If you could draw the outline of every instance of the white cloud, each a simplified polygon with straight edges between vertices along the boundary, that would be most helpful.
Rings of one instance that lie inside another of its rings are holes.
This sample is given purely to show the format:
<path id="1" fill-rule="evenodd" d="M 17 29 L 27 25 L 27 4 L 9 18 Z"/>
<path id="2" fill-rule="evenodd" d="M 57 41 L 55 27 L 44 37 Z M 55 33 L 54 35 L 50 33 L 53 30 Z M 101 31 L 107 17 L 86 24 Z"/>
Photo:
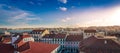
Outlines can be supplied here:
<path id="1" fill-rule="evenodd" d="M 40 20 L 41 20 L 39 16 L 37 16 L 31 12 L 26 11 L 16 8 L 12 7 L 15 9 L 13 11 L 12 9 L 8 10 L 7 10 L 2 7 L 6 7 L 11 8 L 12 6 L 11 7 L 7 5 L 0 5 L 0 12 L 1 16 L 0 17 L 5 17 L 5 19 L 3 19 L 4 21 L 5 22 L 2 24 L 0 24 L 1 26 L 6 24 L 3 24 L 5 23 L 7 23 L 7 25 L 12 26 L 27 26 L 31 25 L 30 22 L 35 21 L 40 22 Z"/>
<path id="2" fill-rule="evenodd" d="M 31 21 L 35 21 L 33 20 L 38 21 L 40 21 L 40 18 L 38 17 L 30 17 L 34 14 L 26 13 L 28 12 L 23 12 L 19 14 L 14 16 L 9 19 L 8 18 L 8 22 L 14 25 L 30 25 L 28 23 Z M 18 11 L 17 13 L 19 13 Z"/>
<path id="3" fill-rule="evenodd" d="M 63 22 L 67 22 L 71 20 L 72 19 L 68 17 L 61 20 Z"/>
<path id="4" fill-rule="evenodd" d="M 5 4 L 0 4 L 0 9 L 4 8 L 4 7 L 11 10 L 15 10 L 15 8 L 11 6 L 9 6 Z"/>
<path id="5" fill-rule="evenodd" d="M 27 21 L 32 20 L 36 20 L 41 19 L 36 17 L 32 18 L 28 17 L 31 16 L 35 16 L 26 12 L 22 12 L 24 13 L 19 14 L 15 16 L 14 16 L 12 20 L 26 20 Z"/>
<path id="6" fill-rule="evenodd" d="M 36 3 L 40 6 L 43 4 L 39 2 L 40 3 Z"/>
<path id="7" fill-rule="evenodd" d="M 57 0 L 65 4 L 67 3 L 67 0 Z"/>
<path id="8" fill-rule="evenodd" d="M 69 18 L 65 18 L 60 20 L 60 22 L 62 25 L 73 26 L 83 26 L 81 27 L 86 26 L 107 26 L 116 25 L 120 25 L 119 20 L 120 20 L 119 16 L 120 17 L 119 13 L 120 15 L 120 6 L 110 6 L 112 7 L 101 8 L 103 7 L 96 8 L 92 8 L 81 10 L 77 10 L 71 11 L 73 12 L 66 15 L 64 16 L 69 16 Z M 66 23 L 63 23 L 64 22 Z"/>
<path id="9" fill-rule="evenodd" d="M 29 3 L 33 5 L 36 4 L 34 2 L 30 1 Z"/>
<path id="10" fill-rule="evenodd" d="M 75 8 L 75 6 L 71 6 L 71 8 Z"/>
<path id="11" fill-rule="evenodd" d="M 59 20 L 58 22 L 54 24 L 53 23 L 49 24 L 52 25 L 52 26 L 56 24 L 56 26 L 69 26 L 67 25 L 72 26 L 96 26 L 111 25 L 120 25 L 119 21 L 120 19 L 120 14 L 119 16 L 120 12 L 120 7 L 118 6 L 114 6 L 114 7 L 98 8 L 93 8 L 78 10 L 70 11 L 73 13 L 65 14 L 60 14 L 61 16 L 59 17 L 63 17 L 68 16 L 68 17 L 61 19 L 62 18 L 58 18 Z M 0 14 L 1 14 L 0 16 L 6 16 L 4 15 L 8 16 L 4 18 L 8 19 L 8 23 L 11 24 L 13 24 L 13 26 L 30 26 L 30 24 L 27 24 L 31 21 L 34 21 L 39 22 L 37 21 L 41 19 L 37 17 L 40 17 L 35 15 L 30 12 L 25 11 L 20 9 L 12 10 L 13 11 L 8 10 L 10 11 L 3 9 L 2 10 L 2 5 L 0 5 Z M 59 7 L 59 9 L 61 9 L 63 11 L 67 11 L 67 7 L 65 10 L 65 7 Z M 50 26 L 46 24 L 45 26 Z M 38 24 L 37 26 L 39 26 Z"/>
<path id="12" fill-rule="evenodd" d="M 17 20 L 18 19 L 22 19 L 26 17 L 26 16 L 30 14 L 24 12 L 20 14 L 13 17 L 13 19 Z"/>
<path id="13" fill-rule="evenodd" d="M 63 11 L 67 11 L 67 8 L 65 7 L 59 7 L 59 9 Z"/>

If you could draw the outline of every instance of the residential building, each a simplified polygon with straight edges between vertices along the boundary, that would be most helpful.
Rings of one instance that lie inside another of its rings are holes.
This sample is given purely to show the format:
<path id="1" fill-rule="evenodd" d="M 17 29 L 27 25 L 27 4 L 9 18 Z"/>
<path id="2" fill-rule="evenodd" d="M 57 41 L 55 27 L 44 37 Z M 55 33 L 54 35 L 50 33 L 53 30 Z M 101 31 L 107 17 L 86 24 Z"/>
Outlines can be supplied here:
<path id="1" fill-rule="evenodd" d="M 5 44 L 1 42 L 0 43 L 0 53 L 14 53 L 14 49 L 15 50 L 13 46 L 10 44 Z"/>
<path id="2" fill-rule="evenodd" d="M 2 40 L 2 36 L 0 36 L 0 43 Z"/>
<path id="3" fill-rule="evenodd" d="M 18 43 L 20 46 L 16 48 L 15 48 L 10 44 L 8 44 L 0 43 L 0 53 L 57 53 L 58 48 L 59 50 L 59 45 L 57 44 L 50 44 L 39 42 L 35 42 L 27 41 L 29 42 L 24 42 L 24 44 L 22 43 Z"/>
<path id="4" fill-rule="evenodd" d="M 5 44 L 6 43 L 0 42 L 0 53 L 57 53 L 59 49 L 59 45 L 58 44 L 48 44 L 48 43 L 42 43 L 42 42 L 34 42 L 34 39 L 30 35 L 27 34 L 19 35 L 19 36 L 17 35 L 17 36 L 14 36 L 14 38 L 13 37 L 11 42 L 13 42 L 12 44 Z M 15 39 L 14 39 L 15 38 Z"/>
<path id="5" fill-rule="evenodd" d="M 26 43 L 22 45 L 18 48 L 17 49 L 15 52 L 26 53 L 57 53 L 58 48 L 59 50 L 59 45 L 57 44 L 48 44 L 40 42 L 26 42 Z"/>
<path id="6" fill-rule="evenodd" d="M 120 53 L 120 42 L 117 41 L 117 38 L 113 37 L 103 36 L 91 36 L 91 37 L 84 39 L 80 44 L 80 49 L 79 47 L 80 52 L 78 53 Z"/>
<path id="7" fill-rule="evenodd" d="M 72 31 L 67 31 L 66 30 L 67 34 L 72 35 L 82 35 L 83 31 L 79 30 L 70 30 Z"/>
<path id="8" fill-rule="evenodd" d="M 52 44 L 57 44 L 64 45 L 65 37 L 66 39 L 66 34 L 46 34 L 46 35 L 42 37 L 42 42 L 44 42 Z"/>
<path id="9" fill-rule="evenodd" d="M 106 36 L 106 33 L 105 35 L 106 32 L 97 32 L 96 35 L 101 35 Z"/>
<path id="10" fill-rule="evenodd" d="M 98 30 L 90 29 L 86 29 L 85 31 L 84 29 L 83 36 L 84 40 L 86 38 L 96 35 L 97 31 Z"/>
<path id="11" fill-rule="evenodd" d="M 33 41 L 35 40 L 30 38 L 33 38 L 27 35 L 23 35 L 25 36 L 22 36 L 18 39 L 16 40 L 14 44 L 15 44 L 14 47 L 14 48 L 18 49 L 14 52 L 27 53 L 41 53 L 39 52 L 44 53 L 48 53 L 57 52 L 58 48 L 59 48 L 58 45 L 54 45 L 50 44 L 52 45 L 48 44 L 39 42 L 39 43 Z M 45 51 L 46 50 L 48 51 Z"/>
<path id="12" fill-rule="evenodd" d="M 17 36 L 12 38 L 12 46 L 13 44 L 14 48 L 18 48 L 20 46 L 25 43 L 30 41 L 34 42 L 34 38 L 33 38 L 29 35 L 20 35 L 19 37 Z M 19 44 L 20 43 L 21 43 L 23 44 Z"/>
<path id="13" fill-rule="evenodd" d="M 11 44 L 11 40 L 12 42 L 11 37 L 10 35 L 4 35 L 2 36 L 1 37 L 1 42 L 5 44 Z"/>
<path id="14" fill-rule="evenodd" d="M 6 31 L 3 33 L 6 35 L 11 35 L 10 32 Z"/>
<path id="15" fill-rule="evenodd" d="M 45 34 L 49 34 L 49 31 L 47 30 L 34 30 L 29 33 L 33 38 L 34 38 L 35 42 L 40 42 L 40 41 L 43 35 L 44 37 Z"/>
<path id="16" fill-rule="evenodd" d="M 59 49 L 60 48 L 58 51 L 58 52 L 62 51 L 60 50 L 64 48 L 64 47 L 66 36 L 66 34 L 46 34 L 46 35 L 42 37 L 42 42 L 48 43 L 51 44 L 59 44 L 60 45 Z"/>
<path id="17" fill-rule="evenodd" d="M 65 45 L 64 43 L 65 47 L 64 45 L 65 49 L 66 50 L 72 53 L 77 53 L 78 51 L 80 42 L 83 40 L 83 35 L 68 35 L 65 41 Z"/>

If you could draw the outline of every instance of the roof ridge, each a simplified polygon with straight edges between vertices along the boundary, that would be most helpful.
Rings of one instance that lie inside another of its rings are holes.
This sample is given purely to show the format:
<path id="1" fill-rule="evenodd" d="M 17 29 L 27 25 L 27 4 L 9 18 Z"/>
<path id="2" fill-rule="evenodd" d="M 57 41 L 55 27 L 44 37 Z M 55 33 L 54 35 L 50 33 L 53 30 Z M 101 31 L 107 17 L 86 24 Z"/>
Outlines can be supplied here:
<path id="1" fill-rule="evenodd" d="M 91 42 L 93 43 L 88 44 L 88 46 L 86 47 L 88 47 L 93 44 L 97 42 L 98 39 L 96 38 Z"/>
<path id="2" fill-rule="evenodd" d="M 117 40 L 114 39 L 110 39 L 116 42 L 114 43 L 116 43 L 120 45 L 120 42 L 116 39 Z"/>
<path id="3" fill-rule="evenodd" d="M 25 44 L 28 44 L 29 48 L 28 46 L 28 49 L 27 49 L 22 52 L 26 51 L 29 51 L 31 47 L 30 46 L 30 42 L 26 42 Z"/>

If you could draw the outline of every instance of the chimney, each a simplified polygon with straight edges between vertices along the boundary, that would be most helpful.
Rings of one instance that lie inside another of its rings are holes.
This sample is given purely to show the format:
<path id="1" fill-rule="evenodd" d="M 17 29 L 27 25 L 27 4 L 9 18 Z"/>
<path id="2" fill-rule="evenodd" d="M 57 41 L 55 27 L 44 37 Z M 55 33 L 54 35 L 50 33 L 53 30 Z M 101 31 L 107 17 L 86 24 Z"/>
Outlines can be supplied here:
<path id="1" fill-rule="evenodd" d="M 28 33 L 26 32 L 24 32 L 23 35 L 28 35 Z"/>
<path id="2" fill-rule="evenodd" d="M 104 44 L 107 44 L 107 40 L 104 40 Z"/>

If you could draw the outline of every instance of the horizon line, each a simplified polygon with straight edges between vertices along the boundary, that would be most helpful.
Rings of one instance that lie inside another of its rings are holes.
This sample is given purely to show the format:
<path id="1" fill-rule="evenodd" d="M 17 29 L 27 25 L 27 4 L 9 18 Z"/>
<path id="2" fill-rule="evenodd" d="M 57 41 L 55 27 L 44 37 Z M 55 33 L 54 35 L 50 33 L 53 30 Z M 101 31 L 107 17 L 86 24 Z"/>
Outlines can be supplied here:
<path id="1" fill-rule="evenodd" d="M 67 27 L 61 26 L 55 27 L 54 25 L 54 27 L 42 26 L 32 27 L 28 26 L 30 27 L 14 27 L 10 26 L 6 27 L 0 27 L 1 28 L 5 28 L 10 29 L 8 28 L 12 29 L 10 28 L 17 28 L 15 29 L 20 28 L 78 28 L 91 27 L 104 27 L 115 26 L 119 26 L 120 28 L 120 25 L 108 25 L 96 26 L 93 25 L 89 26 L 84 26 L 72 27 L 73 26 L 69 27 L 71 26 L 65 26 Z"/>

